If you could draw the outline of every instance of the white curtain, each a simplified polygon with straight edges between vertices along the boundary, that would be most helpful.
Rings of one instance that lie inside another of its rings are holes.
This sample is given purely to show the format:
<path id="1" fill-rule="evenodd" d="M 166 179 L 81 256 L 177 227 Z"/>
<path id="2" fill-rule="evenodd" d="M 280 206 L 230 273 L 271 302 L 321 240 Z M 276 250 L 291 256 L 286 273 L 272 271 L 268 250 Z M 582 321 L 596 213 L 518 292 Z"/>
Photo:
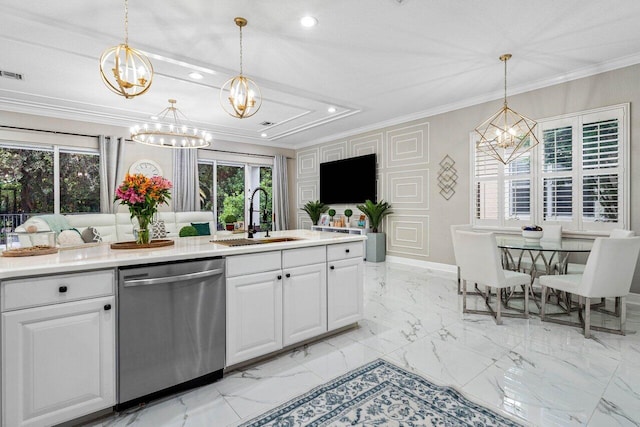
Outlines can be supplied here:
<path id="1" fill-rule="evenodd" d="M 102 213 L 113 213 L 117 211 L 117 206 L 114 202 L 115 191 L 123 174 L 123 169 L 124 149 L 125 143 L 124 138 L 117 138 L 113 136 L 108 137 L 103 135 L 99 135 L 100 173 L 100 208 Z"/>
<path id="2" fill-rule="evenodd" d="M 289 227 L 289 203 L 288 188 L 287 165 L 287 157 L 280 155 L 276 155 L 274 159 L 273 176 L 273 207 L 275 219 L 274 224 L 275 230 L 287 230 Z"/>
<path id="3" fill-rule="evenodd" d="M 197 149 L 174 149 L 173 162 L 173 187 L 172 196 L 174 211 L 178 212 L 195 211 L 200 211 L 199 195 L 198 156 Z"/>

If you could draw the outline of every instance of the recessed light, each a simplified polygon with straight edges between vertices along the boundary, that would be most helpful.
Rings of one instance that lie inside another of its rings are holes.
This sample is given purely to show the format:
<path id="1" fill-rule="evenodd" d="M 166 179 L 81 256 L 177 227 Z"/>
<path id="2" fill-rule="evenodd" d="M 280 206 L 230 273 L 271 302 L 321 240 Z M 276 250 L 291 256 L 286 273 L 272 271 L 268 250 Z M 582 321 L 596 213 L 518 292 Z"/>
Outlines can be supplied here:
<path id="1" fill-rule="evenodd" d="M 149 117 L 151 118 L 149 119 L 153 120 L 157 120 L 160 118 L 157 116 L 153 115 Z"/>
<path id="2" fill-rule="evenodd" d="M 310 16 L 305 16 L 301 18 L 300 23 L 303 27 L 309 28 L 314 26 L 317 25 L 318 21 L 316 17 Z"/>
<path id="3" fill-rule="evenodd" d="M 330 113 L 334 113 L 336 112 L 336 108 L 332 106 L 330 107 L 329 107 L 327 111 Z"/>
<path id="4" fill-rule="evenodd" d="M 195 71 L 188 74 L 188 75 L 191 79 L 198 80 L 202 79 L 203 77 L 202 73 L 196 72 Z"/>
<path id="5" fill-rule="evenodd" d="M 267 137 L 267 133 L 261 133 L 261 137 L 266 138 Z"/>

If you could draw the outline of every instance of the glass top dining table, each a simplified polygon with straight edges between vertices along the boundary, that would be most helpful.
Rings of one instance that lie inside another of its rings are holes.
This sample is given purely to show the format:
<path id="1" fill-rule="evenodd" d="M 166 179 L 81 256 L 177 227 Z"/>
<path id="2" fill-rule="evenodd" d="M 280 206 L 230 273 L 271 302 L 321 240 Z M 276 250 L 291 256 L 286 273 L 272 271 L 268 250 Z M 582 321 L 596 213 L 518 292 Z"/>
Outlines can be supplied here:
<path id="1" fill-rule="evenodd" d="M 590 253 L 594 242 L 588 239 L 564 238 L 558 240 L 530 239 L 514 236 L 498 236 L 496 239 L 498 247 L 503 250 L 503 263 L 505 268 L 511 269 L 516 271 L 520 269 L 524 254 L 528 254 L 527 259 L 532 260 L 533 267 L 535 268 L 536 260 L 540 260 L 544 263 L 545 269 L 544 273 L 548 274 L 552 274 L 557 267 L 558 273 L 563 273 L 569 257 L 573 253 Z M 519 254 L 513 253 L 519 249 Z"/>

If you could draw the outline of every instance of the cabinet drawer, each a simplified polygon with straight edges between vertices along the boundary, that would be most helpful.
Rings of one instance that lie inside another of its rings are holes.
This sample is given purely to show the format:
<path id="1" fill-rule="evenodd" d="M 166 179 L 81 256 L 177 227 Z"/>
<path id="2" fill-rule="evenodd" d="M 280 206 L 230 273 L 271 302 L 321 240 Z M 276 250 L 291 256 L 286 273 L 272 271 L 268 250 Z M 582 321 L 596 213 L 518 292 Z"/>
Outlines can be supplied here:
<path id="1" fill-rule="evenodd" d="M 89 272 L 65 275 L 59 275 L 3 281 L 2 286 L 1 306 L 3 312 L 16 309 L 59 303 L 114 294 L 114 286 L 115 276 L 113 270 L 102 270 L 104 271 Z"/>
<path id="2" fill-rule="evenodd" d="M 330 245 L 327 246 L 327 261 L 334 261 L 351 258 L 363 257 L 363 241 L 358 241 L 356 242 L 345 243 Z"/>
<path id="3" fill-rule="evenodd" d="M 271 252 L 266 252 L 242 255 L 237 255 L 226 257 L 226 277 L 231 277 L 250 274 L 259 273 L 281 269 L 281 251 L 269 251 Z"/>
<path id="4" fill-rule="evenodd" d="M 282 260 L 282 268 L 290 268 L 307 265 L 322 263 L 326 262 L 326 252 L 325 245 L 305 248 L 293 249 L 283 251 Z"/>

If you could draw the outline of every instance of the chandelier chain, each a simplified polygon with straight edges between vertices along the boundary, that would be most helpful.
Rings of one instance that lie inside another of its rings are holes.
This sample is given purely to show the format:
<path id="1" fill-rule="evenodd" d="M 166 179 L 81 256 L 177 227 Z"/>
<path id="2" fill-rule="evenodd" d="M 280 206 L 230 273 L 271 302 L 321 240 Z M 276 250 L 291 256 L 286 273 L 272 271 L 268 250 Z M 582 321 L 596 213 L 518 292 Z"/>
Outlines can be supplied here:
<path id="1" fill-rule="evenodd" d="M 503 61 L 504 63 L 504 106 L 507 106 L 507 62 L 508 58 L 507 58 Z"/>
<path id="2" fill-rule="evenodd" d="M 240 46 L 240 75 L 243 75 L 243 52 L 242 33 L 242 26 L 239 27 L 240 33 L 240 38 L 239 36 Z"/>
<path id="3" fill-rule="evenodd" d="M 125 45 L 128 46 L 128 2 L 129 1 L 125 0 L 125 41 Z"/>

